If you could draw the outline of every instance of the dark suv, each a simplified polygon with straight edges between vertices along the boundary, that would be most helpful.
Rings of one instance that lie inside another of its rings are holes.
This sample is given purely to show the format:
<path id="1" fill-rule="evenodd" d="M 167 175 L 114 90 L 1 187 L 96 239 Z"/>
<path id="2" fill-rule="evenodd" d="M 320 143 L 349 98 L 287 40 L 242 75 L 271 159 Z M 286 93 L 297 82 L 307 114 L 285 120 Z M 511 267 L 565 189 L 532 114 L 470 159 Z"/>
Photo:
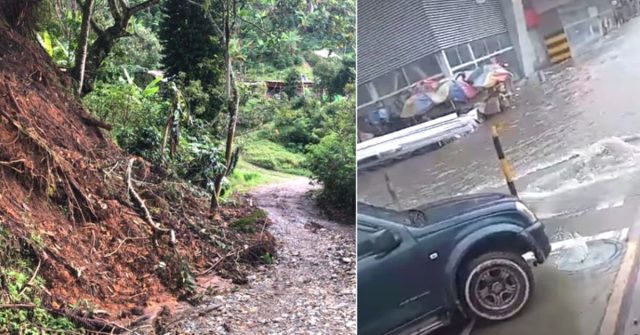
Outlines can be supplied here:
<path id="1" fill-rule="evenodd" d="M 424 334 L 451 323 L 456 316 L 469 317 L 473 315 L 479 318 L 498 321 L 507 319 L 517 314 L 527 302 L 533 289 L 532 270 L 522 255 L 532 252 L 535 264 L 544 262 L 551 248 L 543 225 L 529 209 L 515 197 L 499 194 L 479 194 L 452 198 L 404 211 L 396 211 L 359 203 L 357 218 L 358 246 L 358 335 L 377 334 L 415 333 Z"/>

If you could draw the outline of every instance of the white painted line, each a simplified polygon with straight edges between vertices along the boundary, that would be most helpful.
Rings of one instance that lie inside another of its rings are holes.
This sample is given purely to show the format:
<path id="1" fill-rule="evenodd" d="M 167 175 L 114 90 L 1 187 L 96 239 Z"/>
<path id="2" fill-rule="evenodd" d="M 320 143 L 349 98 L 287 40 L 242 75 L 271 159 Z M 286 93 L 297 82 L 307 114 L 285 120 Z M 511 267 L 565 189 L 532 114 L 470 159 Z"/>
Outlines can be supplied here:
<path id="1" fill-rule="evenodd" d="M 561 250 L 573 248 L 574 247 L 588 242 L 600 240 L 608 240 L 627 241 L 628 238 L 629 228 L 623 228 L 625 229 L 604 232 L 596 235 L 575 238 L 551 243 L 551 254 Z M 523 255 L 523 257 L 528 260 L 536 259 L 531 251 Z"/>

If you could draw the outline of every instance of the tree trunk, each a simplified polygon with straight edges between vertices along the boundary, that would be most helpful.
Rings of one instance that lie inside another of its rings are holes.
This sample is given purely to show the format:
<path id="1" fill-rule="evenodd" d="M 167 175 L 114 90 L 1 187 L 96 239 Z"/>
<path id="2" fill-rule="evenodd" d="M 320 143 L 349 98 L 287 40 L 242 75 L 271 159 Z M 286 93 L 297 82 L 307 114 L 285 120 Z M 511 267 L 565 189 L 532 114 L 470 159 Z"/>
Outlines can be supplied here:
<path id="1" fill-rule="evenodd" d="M 173 122 L 173 113 L 167 120 L 163 134 L 160 156 L 162 162 L 166 161 L 165 160 L 165 152 L 169 136 L 170 128 Z"/>
<path id="2" fill-rule="evenodd" d="M 229 121 L 227 129 L 227 135 L 225 153 L 225 172 L 217 176 L 214 183 L 214 190 L 211 201 L 211 211 L 213 214 L 217 210 L 221 193 L 222 180 L 228 173 L 232 167 L 233 159 L 232 160 L 233 152 L 233 143 L 235 138 L 235 134 L 237 122 L 237 113 L 239 109 L 239 96 L 233 73 L 231 71 L 230 81 L 231 79 L 231 84 L 232 96 L 228 111 L 229 115 Z"/>
<path id="3" fill-rule="evenodd" d="M 235 138 L 235 134 L 237 121 L 237 114 L 239 107 L 239 95 L 233 74 L 232 72 L 230 77 L 232 89 L 232 102 L 229 108 L 229 118 L 228 130 L 225 153 L 225 157 L 227 165 L 227 169 L 229 169 L 233 152 L 233 142 Z"/>
<path id="4" fill-rule="evenodd" d="M 95 0 L 87 0 L 84 5 L 82 9 L 82 19 L 81 30 L 80 35 L 78 41 L 78 46 L 76 53 L 75 67 L 78 67 L 78 80 L 79 84 L 78 89 L 78 94 L 81 94 L 84 80 L 85 69 L 89 38 L 90 28 L 90 24 L 92 16 L 93 8 Z"/>
<path id="5" fill-rule="evenodd" d="M 97 39 L 92 43 L 88 50 L 85 64 L 83 84 L 81 94 L 85 95 L 89 93 L 93 90 L 93 82 L 102 63 L 108 56 L 113 48 L 117 39 L 129 35 L 126 32 L 126 26 L 115 25 L 98 35 Z M 71 73 L 74 78 L 79 81 L 80 77 L 80 68 L 77 62 Z"/>
<path id="6" fill-rule="evenodd" d="M 97 38 L 88 48 L 85 65 L 83 84 L 81 88 L 81 94 L 85 95 L 91 92 L 93 88 L 92 85 L 99 69 L 104 60 L 108 57 L 117 40 L 131 35 L 127 30 L 130 19 L 136 14 L 141 11 L 149 8 L 158 4 L 161 0 L 149 0 L 130 7 L 118 7 L 115 1 L 109 1 L 110 10 L 114 21 L 113 25 L 103 31 L 94 21 L 89 20 L 90 24 L 98 36 Z M 80 82 L 80 75 L 81 71 L 79 62 L 76 63 L 71 71 L 72 77 Z"/>
<path id="7" fill-rule="evenodd" d="M 224 177 L 228 172 L 231 166 L 233 146 L 237 121 L 237 111 L 239 107 L 239 97 L 236 84 L 234 79 L 233 72 L 232 61 L 230 55 L 230 51 L 231 27 L 230 16 L 232 8 L 230 3 L 233 2 L 233 13 L 235 18 L 235 0 L 227 0 L 225 3 L 225 11 L 223 23 L 223 42 L 225 46 L 224 54 L 225 60 L 225 65 L 226 85 L 225 89 L 228 102 L 228 109 L 229 119 L 225 153 L 225 169 L 224 173 L 217 175 L 215 179 L 210 208 L 211 214 L 213 214 L 218 210 L 222 183 Z"/>

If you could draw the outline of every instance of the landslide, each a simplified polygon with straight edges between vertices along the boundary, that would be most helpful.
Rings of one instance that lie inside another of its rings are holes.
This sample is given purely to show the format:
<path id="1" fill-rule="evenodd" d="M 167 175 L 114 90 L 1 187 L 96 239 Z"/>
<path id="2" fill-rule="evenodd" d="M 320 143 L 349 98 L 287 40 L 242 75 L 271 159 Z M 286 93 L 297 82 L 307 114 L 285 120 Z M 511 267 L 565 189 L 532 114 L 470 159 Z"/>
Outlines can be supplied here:
<path id="1" fill-rule="evenodd" d="M 213 218 L 209 215 L 206 196 L 139 158 L 128 156 L 105 135 L 104 125 L 92 117 L 73 94 L 69 79 L 53 65 L 50 58 L 29 34 L 25 34 L 0 17 L 0 228 L 15 239 L 33 264 L 42 263 L 39 273 L 46 281 L 45 305 L 55 310 L 66 310 L 80 303 L 105 311 L 110 319 L 132 318 L 130 311 L 177 299 L 194 297 L 199 275 L 215 274 L 243 284 L 246 274 L 266 254 L 275 255 L 274 239 L 266 230 L 267 220 L 246 202 L 221 208 Z M 241 217 L 255 218 L 248 223 L 256 229 L 238 228 L 233 224 Z M 143 203 L 143 207 L 128 188 L 128 181 Z"/>

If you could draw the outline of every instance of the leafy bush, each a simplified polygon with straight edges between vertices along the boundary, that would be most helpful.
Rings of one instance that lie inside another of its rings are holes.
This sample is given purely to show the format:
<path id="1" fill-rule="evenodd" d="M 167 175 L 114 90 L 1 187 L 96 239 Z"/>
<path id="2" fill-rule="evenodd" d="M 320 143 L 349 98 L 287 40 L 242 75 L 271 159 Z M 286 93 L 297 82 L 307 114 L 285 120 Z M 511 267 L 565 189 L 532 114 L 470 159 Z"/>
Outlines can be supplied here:
<path id="1" fill-rule="evenodd" d="M 326 204 L 332 207 L 347 211 L 351 211 L 355 209 L 356 188 L 355 179 L 355 140 L 352 138 L 344 138 L 336 133 L 332 133 L 321 140 L 319 144 L 310 146 L 307 156 L 307 167 L 313 175 L 314 179 L 322 183 L 323 187 L 321 199 Z"/>
<path id="2" fill-rule="evenodd" d="M 116 141 L 121 148 L 130 153 L 144 158 L 149 161 L 158 162 L 160 158 L 159 156 L 161 143 L 161 136 L 157 128 L 150 125 L 135 125 L 137 126 L 120 129 L 116 134 Z"/>
<path id="3" fill-rule="evenodd" d="M 252 98 L 254 97 L 248 99 L 244 105 L 240 107 L 240 112 L 238 116 L 238 130 L 251 130 L 256 129 L 272 121 L 282 107 L 282 103 L 280 101 L 273 99 L 268 99 Z"/>
<path id="4" fill-rule="evenodd" d="M 131 36 L 130 37 L 117 40 L 111 52 L 99 69 L 96 80 L 111 83 L 117 81 L 122 72 L 122 69 L 126 69 L 135 79 L 136 83 L 143 85 L 143 81 L 148 79 L 148 71 L 161 69 L 161 52 L 162 48 L 156 34 L 150 29 L 134 18 L 130 25 Z"/>
<path id="5" fill-rule="evenodd" d="M 216 175 L 224 172 L 225 168 L 224 154 L 217 143 L 205 142 L 198 142 L 194 141 L 185 145 L 186 148 L 180 152 L 174 163 L 179 176 L 192 182 L 210 192 L 214 190 L 214 183 Z"/>
<path id="6" fill-rule="evenodd" d="M 118 81 L 113 83 L 98 82 L 92 92 L 84 98 L 85 106 L 101 119 L 107 122 L 114 123 L 115 128 L 126 127 L 133 125 L 145 124 L 163 117 L 164 113 L 169 107 L 168 101 L 163 100 L 159 93 L 160 79 L 153 80 L 145 87 L 140 87 L 135 83 L 133 78 L 129 75 L 128 71 L 124 70 L 123 76 L 119 77 Z"/>
<path id="7" fill-rule="evenodd" d="M 284 90 L 285 93 L 289 99 L 295 98 L 298 94 L 298 86 L 301 85 L 301 74 L 298 70 L 294 68 L 294 69 L 290 70 L 285 81 Z"/>
<path id="8" fill-rule="evenodd" d="M 326 127 L 332 130 L 331 133 L 322 138 L 318 144 L 308 146 L 307 160 L 305 165 L 311 172 L 314 179 L 323 185 L 321 200 L 324 205 L 350 212 L 355 210 L 356 192 L 355 178 L 356 173 L 355 150 L 355 106 L 353 98 L 351 98 L 327 105 L 327 113 L 332 114 L 331 123 Z"/>
<path id="9" fill-rule="evenodd" d="M 327 120 L 326 116 L 319 101 L 305 97 L 300 97 L 293 100 L 290 105 L 285 103 L 279 108 L 274 118 L 274 126 L 273 139 L 281 143 L 293 151 L 302 152 L 306 145 L 318 143 L 325 134 L 327 130 L 325 124 Z"/>

